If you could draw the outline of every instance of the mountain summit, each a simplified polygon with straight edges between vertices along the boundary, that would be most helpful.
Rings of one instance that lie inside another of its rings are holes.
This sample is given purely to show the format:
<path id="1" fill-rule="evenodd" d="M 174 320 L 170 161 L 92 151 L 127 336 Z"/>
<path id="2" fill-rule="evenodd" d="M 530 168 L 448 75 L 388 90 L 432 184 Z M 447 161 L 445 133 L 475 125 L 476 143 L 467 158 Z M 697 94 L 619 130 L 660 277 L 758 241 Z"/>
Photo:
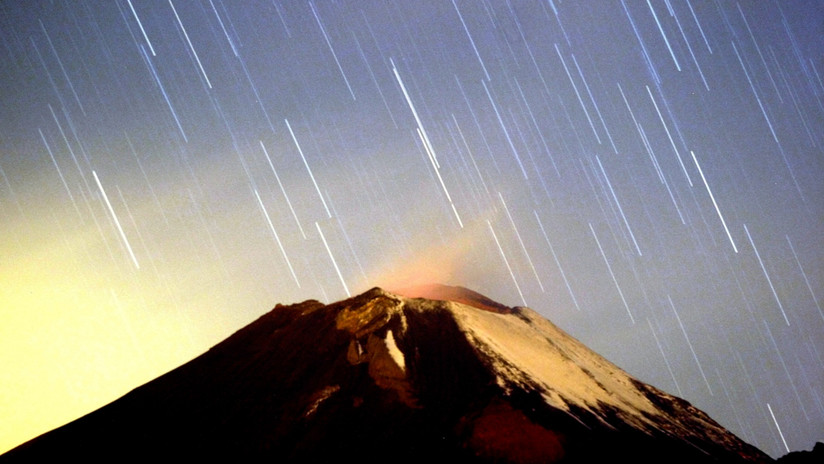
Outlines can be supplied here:
<path id="1" fill-rule="evenodd" d="M 736 437 L 691 404 L 634 379 L 527 307 L 508 307 L 464 288 L 432 285 L 388 292 L 377 287 L 355 297 L 328 305 L 315 301 L 278 306 L 194 360 L 138 388 L 110 404 L 0 456 L 1 462 L 63 460 L 74 457 L 92 461 L 178 459 L 274 460 L 280 462 L 418 462 L 424 459 L 452 462 L 538 463 L 561 462 L 772 462 L 769 457 Z"/>

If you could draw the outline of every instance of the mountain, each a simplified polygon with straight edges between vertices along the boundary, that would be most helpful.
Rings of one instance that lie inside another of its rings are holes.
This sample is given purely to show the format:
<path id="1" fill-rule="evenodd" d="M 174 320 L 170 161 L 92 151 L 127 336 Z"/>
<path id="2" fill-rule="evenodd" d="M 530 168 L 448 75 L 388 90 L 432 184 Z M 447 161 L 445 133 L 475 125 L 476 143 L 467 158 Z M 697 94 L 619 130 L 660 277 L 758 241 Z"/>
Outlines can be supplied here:
<path id="1" fill-rule="evenodd" d="M 504 306 L 466 288 L 431 285 L 390 292 L 375 288 L 355 297 L 328 305 L 315 301 L 278 306 L 199 357 L 79 419 L 36 438 L 1 456 L 0 462 L 42 462 L 79 458 L 86 461 L 230 459 L 241 462 L 271 460 L 278 462 L 418 462 L 427 459 L 449 462 L 517 463 L 580 462 L 773 462 L 769 457 L 736 437 L 689 403 L 636 380 L 528 308 Z"/>
<path id="2" fill-rule="evenodd" d="M 819 464 L 824 462 L 824 443 L 818 441 L 814 446 L 812 450 L 808 451 L 804 450 L 791 452 L 783 456 L 778 459 L 778 464 Z"/>

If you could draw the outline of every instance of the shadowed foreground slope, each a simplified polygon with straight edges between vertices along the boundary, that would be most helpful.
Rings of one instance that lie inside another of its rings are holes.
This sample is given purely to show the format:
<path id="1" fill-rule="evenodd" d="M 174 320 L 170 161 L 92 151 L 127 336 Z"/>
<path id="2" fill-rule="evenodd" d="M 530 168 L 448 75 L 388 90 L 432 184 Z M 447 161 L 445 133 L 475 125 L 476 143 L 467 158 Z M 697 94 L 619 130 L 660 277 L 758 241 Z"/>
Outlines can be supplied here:
<path id="1" fill-rule="evenodd" d="M 354 459 L 363 462 L 409 462 L 436 458 L 440 461 L 529 463 L 613 461 L 656 462 L 771 462 L 770 458 L 733 435 L 689 403 L 637 381 L 528 308 L 510 308 L 461 287 L 428 286 L 399 291 L 404 297 L 376 288 L 350 299 L 328 305 L 313 301 L 287 306 L 280 305 L 196 359 L 136 389 L 112 403 L 0 456 L 2 462 L 61 460 L 74 457 L 95 462 L 127 459 L 214 459 L 325 462 Z"/>

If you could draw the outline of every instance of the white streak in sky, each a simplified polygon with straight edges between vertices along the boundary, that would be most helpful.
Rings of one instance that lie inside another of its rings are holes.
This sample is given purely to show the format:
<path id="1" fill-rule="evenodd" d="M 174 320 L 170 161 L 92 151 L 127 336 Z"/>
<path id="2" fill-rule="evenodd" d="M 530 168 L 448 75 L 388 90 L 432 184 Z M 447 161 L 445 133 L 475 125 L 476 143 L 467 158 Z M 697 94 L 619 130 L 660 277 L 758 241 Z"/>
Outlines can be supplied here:
<path id="1" fill-rule="evenodd" d="M 524 306 L 527 306 L 525 299 L 519 285 L 518 284 L 513 271 L 505 255 L 502 247 L 499 241 L 489 220 L 487 220 L 487 224 L 502 257 L 511 277 L 520 296 Z"/>
<path id="2" fill-rule="evenodd" d="M 511 149 L 513 153 L 525 179 L 528 180 L 528 176 L 512 140 L 495 103 L 487 86 L 485 82 L 481 81 L 484 88 L 496 114 L 499 123 L 503 130 Z"/>
<path id="3" fill-rule="evenodd" d="M 399 84 L 410 109 L 412 112 L 417 124 L 417 132 L 427 153 L 436 175 L 460 227 L 463 228 L 463 223 L 459 215 L 440 173 L 440 167 L 435 153 L 413 103 L 409 95 L 392 58 L 390 60 L 395 77 Z"/>
<path id="4" fill-rule="evenodd" d="M 628 230 L 639 256 L 642 256 L 642 253 L 637 242 L 633 232 L 624 213 L 620 203 L 614 190 L 608 178 L 604 168 L 596 154 L 596 159 L 609 189 L 622 217 L 625 224 Z"/>
<path id="5" fill-rule="evenodd" d="M 358 267 L 362 277 L 365 282 L 368 279 L 357 253 L 348 233 L 340 219 L 340 215 L 335 208 L 335 206 L 330 197 L 330 204 L 332 212 L 333 212 L 334 218 L 337 223 L 339 228 L 343 234 L 353 258 L 355 262 Z"/>
<path id="6" fill-rule="evenodd" d="M 773 347 L 785 373 L 793 391 L 799 406 L 807 422 L 809 422 L 810 418 L 807 413 L 804 403 L 801 399 L 792 376 L 789 371 L 778 346 L 766 320 L 762 320 L 768 335 L 772 343 Z"/>
<path id="7" fill-rule="evenodd" d="M 647 321 L 651 332 L 658 348 L 660 352 L 671 377 L 676 387 L 679 396 L 684 397 L 683 393 L 675 377 L 670 364 L 663 349 L 652 325 L 651 321 L 648 318 Z"/>
<path id="8" fill-rule="evenodd" d="M 700 32 L 710 54 L 713 53 L 709 43 L 702 27 L 689 0 L 685 0 L 689 8 L 693 18 Z"/>
<path id="9" fill-rule="evenodd" d="M 350 31 L 359 53 L 375 86 L 390 117 L 396 129 L 399 128 L 385 97 L 371 66 L 356 35 L 355 35 L 354 31 Z"/>
<path id="10" fill-rule="evenodd" d="M 278 184 L 284 196 L 288 206 L 302 235 L 303 239 L 307 238 L 299 220 L 288 196 L 276 171 L 268 153 L 268 152 L 263 144 L 262 140 L 259 140 L 261 146 Z"/>
<path id="11" fill-rule="evenodd" d="M 238 55 L 237 58 L 240 64 L 249 83 L 251 88 L 255 95 L 255 99 L 262 111 L 265 117 L 267 122 L 273 133 L 278 133 L 275 129 L 268 113 L 263 104 L 263 100 L 260 96 L 258 92 L 257 87 L 252 80 L 251 76 L 242 57 Z"/>
<path id="12" fill-rule="evenodd" d="M 316 20 L 322 32 L 328 46 L 331 52 L 339 70 L 353 99 L 356 100 L 355 94 L 354 94 L 351 86 L 344 72 L 329 38 L 324 26 L 323 25 L 315 8 L 314 3 L 310 1 L 309 4 Z"/>
<path id="13" fill-rule="evenodd" d="M 682 71 L 668 40 L 665 34 L 655 11 L 649 1 L 649 0 L 646 1 L 651 11 L 660 32 L 662 36 L 669 51 L 678 71 Z"/>
<path id="14" fill-rule="evenodd" d="M 470 158 L 477 175 L 483 186 L 488 196 L 490 193 L 489 189 L 477 164 L 471 150 L 457 121 L 453 113 L 451 116 L 454 124 Z"/>
<path id="15" fill-rule="evenodd" d="M 281 12 L 280 6 L 273 0 L 271 1 L 274 6 L 277 14 L 286 33 L 287 37 L 291 39 L 292 37 L 291 33 L 285 21 Z M 325 293 L 323 291 L 322 286 L 321 289 L 325 296 Z"/>
<path id="16" fill-rule="evenodd" d="M 637 120 L 631 107 L 624 93 L 620 83 L 616 83 L 623 100 L 628 109 L 634 124 L 654 166 L 661 182 L 664 183 L 666 182 L 656 157 L 648 141 L 641 125 Z"/>
<path id="17" fill-rule="evenodd" d="M 348 297 L 351 297 L 351 294 L 344 280 L 340 270 L 329 247 L 327 242 L 318 223 L 319 222 L 315 222 L 316 227 L 319 233 L 325 247 L 329 255 L 337 274 Z"/>
<path id="18" fill-rule="evenodd" d="M 588 224 L 591 231 L 602 256 L 607 266 L 607 268 L 617 289 L 622 301 L 633 324 L 635 324 L 635 321 L 630 309 L 618 282 L 598 238 L 592 225 L 589 222 Z"/>
<path id="19" fill-rule="evenodd" d="M 51 105 L 52 104 L 47 104 L 48 107 L 64 141 L 68 149 L 73 161 L 85 184 L 88 190 L 91 190 L 85 175 L 82 170 L 76 156 L 62 127 Z"/>
<path id="20" fill-rule="evenodd" d="M 487 80 L 490 81 L 491 79 L 488 73 L 484 63 L 481 57 L 474 41 L 465 23 L 464 19 L 457 6 L 455 0 L 452 0 L 452 3 L 459 17 L 465 31 L 470 41 L 474 51 L 481 65 Z"/>
<path id="21" fill-rule="evenodd" d="M 392 66 L 393 72 L 399 84 L 409 107 L 412 112 L 416 122 L 426 150 L 436 170 L 440 167 L 435 153 L 432 147 L 425 129 L 403 82 L 391 56 L 390 58 L 390 63 Z"/>
<path id="22" fill-rule="evenodd" d="M 132 226 L 135 231 L 142 246 L 148 258 L 150 264 L 156 274 L 160 273 L 159 272 L 156 266 L 152 257 L 151 253 L 148 248 L 137 224 L 137 222 L 132 214 L 127 202 L 126 201 L 119 186 L 115 185 L 120 201 L 124 207 L 129 218 Z"/>
<path id="23" fill-rule="evenodd" d="M 750 87 L 755 97 L 764 118 L 768 125 L 771 134 L 779 149 L 782 159 L 790 174 L 797 191 L 803 202 L 807 201 L 797 181 L 794 171 L 793 171 L 784 151 L 783 146 L 779 140 L 770 119 L 758 94 L 747 70 L 734 42 L 731 42 L 733 49 L 744 72 Z"/>
<path id="24" fill-rule="evenodd" d="M 81 218 L 82 216 L 71 191 L 68 186 L 66 181 L 63 175 L 62 171 L 57 163 L 52 151 L 50 147 L 43 134 L 42 130 L 38 127 L 38 131 L 45 145 L 53 163 L 58 173 L 62 183 L 76 211 Z"/>
<path id="25" fill-rule="evenodd" d="M 519 243 L 526 257 L 529 264 L 542 292 L 545 293 L 545 290 L 536 269 L 526 248 L 519 232 L 502 195 L 499 191 L 498 193 L 499 198 L 503 206 L 510 223 L 515 233 Z"/>
<path id="26" fill-rule="evenodd" d="M 678 15 L 673 15 L 680 32 L 689 52 L 694 63 L 697 69 L 707 91 L 711 91 L 702 70 L 698 62 L 691 45 L 681 24 L 677 16 Z"/>
<path id="27" fill-rule="evenodd" d="M 536 210 L 532 210 L 539 224 L 542 233 L 548 245 L 555 262 L 561 274 L 563 280 L 575 306 L 578 311 L 582 310 L 581 309 L 573 292 L 571 288 L 570 284 L 562 267 L 551 243 L 545 230 L 541 220 Z"/>
<path id="28" fill-rule="evenodd" d="M 71 91 L 81 111 L 85 116 L 86 113 L 72 82 L 52 42 L 50 37 L 43 24 L 42 21 L 38 20 L 40 24 L 41 28 L 60 67 L 64 77 L 69 85 Z"/>
<path id="29" fill-rule="evenodd" d="M 603 127 L 604 128 L 615 154 L 619 154 L 617 148 L 606 125 L 603 117 L 586 80 L 574 54 L 570 54 L 577 70 L 578 71 L 583 83 L 585 84 L 585 88 L 590 99 L 598 115 Z"/>
<path id="30" fill-rule="evenodd" d="M 693 151 L 690 152 L 698 170 L 704 184 L 709 194 L 713 204 L 719 217 L 721 221 L 725 231 L 730 241 L 735 252 L 738 253 L 738 251 L 724 219 L 722 215 L 715 199 L 695 155 Z"/>
<path id="31" fill-rule="evenodd" d="M 60 102 L 62 107 L 65 109 L 66 104 L 50 72 L 48 68 L 36 42 L 33 37 L 29 37 L 33 48 L 34 49 L 50 83 L 54 91 L 56 96 Z"/>
<path id="32" fill-rule="evenodd" d="M 238 51 L 229 35 L 219 14 L 212 0 L 209 0 L 209 2 L 223 31 L 225 36 L 231 47 L 235 56 L 239 57 Z"/>
<path id="33" fill-rule="evenodd" d="M 759 262 L 761 268 L 763 272 L 768 283 L 772 293 L 781 311 L 785 321 L 789 327 L 790 323 L 785 312 L 782 304 L 779 298 L 768 273 L 757 249 L 747 228 L 746 224 L 742 224 L 752 247 Z"/>
<path id="34" fill-rule="evenodd" d="M 679 152 L 670 133 L 652 93 L 648 86 L 645 86 L 652 101 L 656 110 L 658 116 L 665 130 L 669 140 L 675 152 L 681 168 L 688 181 L 691 188 L 693 184 L 686 169 Z"/>
<path id="35" fill-rule="evenodd" d="M 420 127 L 416 127 L 416 132 L 421 140 L 423 148 L 427 155 L 430 161 L 433 165 L 434 169 L 438 170 L 440 166 L 437 161 L 436 155 L 429 145 L 427 138 L 425 134 Z"/>
<path id="36" fill-rule="evenodd" d="M 127 0 L 128 3 L 133 14 L 150 49 L 152 53 L 152 56 L 156 56 L 156 54 L 139 18 L 131 2 L 131 0 Z"/>
<path id="37" fill-rule="evenodd" d="M 785 235 L 795 260 L 801 272 L 804 279 L 806 285 L 809 291 L 818 310 L 819 314 L 824 321 L 824 313 L 822 313 L 822 309 L 809 281 L 807 274 L 803 268 L 798 257 L 793 245 L 788 235 Z"/>
<path id="38" fill-rule="evenodd" d="M 315 188 L 321 200 L 329 218 L 332 217 L 331 213 L 315 179 L 315 178 L 307 162 L 303 152 L 293 131 L 287 119 L 284 120 L 291 135 L 306 168 L 309 174 Z"/>
<path id="39" fill-rule="evenodd" d="M 775 424 L 777 430 L 784 445 L 786 450 L 789 454 L 790 449 L 788 446 L 784 436 L 777 421 L 775 416 L 769 403 L 767 403 L 767 406 L 771 416 Z"/>
<path id="40" fill-rule="evenodd" d="M 278 245 L 281 252 L 299 289 L 301 286 L 290 261 L 286 253 L 281 241 L 267 212 L 257 190 L 254 190 L 259 205 L 264 215 Z"/>
<path id="41" fill-rule="evenodd" d="M 140 46 L 141 50 L 157 84 L 161 91 L 180 132 L 184 140 L 184 141 L 188 143 L 188 139 L 183 129 L 176 112 L 155 69 L 144 48 L 141 44 Z"/>
<path id="42" fill-rule="evenodd" d="M 753 93 L 761 110 L 763 116 L 768 125 L 770 131 L 773 138 L 779 146 L 781 145 L 773 126 L 758 94 L 747 70 L 734 42 L 731 42 L 733 49 L 744 72 Z"/>
<path id="43" fill-rule="evenodd" d="M 592 120 L 575 83 L 559 49 L 556 42 L 555 47 L 556 51 L 570 81 L 574 90 L 580 105 L 584 111 L 585 115 L 594 134 L 599 145 L 602 143 L 598 135 Z"/>
<path id="44" fill-rule="evenodd" d="M 783 103 L 783 99 L 781 96 L 776 83 L 768 66 L 762 52 L 760 47 L 751 29 L 748 21 L 741 8 L 739 3 L 736 3 L 737 8 L 743 20 L 750 37 L 753 43 L 770 80 L 775 91 L 778 97 L 780 102 Z"/>
<path id="45" fill-rule="evenodd" d="M 139 269 L 139 264 L 134 254 L 126 236 L 122 228 L 119 220 L 111 204 L 95 171 L 92 169 L 93 176 L 100 191 L 110 212 L 122 239 L 134 264 L 137 269 Z"/>
<path id="46" fill-rule="evenodd" d="M 571 46 L 571 42 L 566 31 L 562 24 L 556 7 L 554 4 L 553 0 L 549 0 L 549 3 L 554 15 L 565 38 L 568 45 Z"/>
<path id="47" fill-rule="evenodd" d="M 676 317 L 679 326 L 686 340 L 691 352 L 694 359 L 698 367 L 703 379 L 705 383 L 708 388 L 710 394 L 714 396 L 709 383 L 695 351 L 681 320 L 672 301 L 670 296 L 667 295 L 668 300 L 671 307 Z"/>
<path id="48" fill-rule="evenodd" d="M 212 86 L 208 77 L 194 48 L 184 27 L 171 0 L 169 0 L 169 3 L 187 42 L 203 75 L 210 90 Z"/>
<path id="49" fill-rule="evenodd" d="M 637 122 L 619 84 L 618 86 L 620 91 L 629 110 L 638 131 L 640 137 L 643 143 L 653 165 L 659 177 L 660 182 L 664 185 L 680 219 L 682 224 L 686 225 L 686 221 L 674 196 L 668 182 L 665 177 L 655 154 L 642 126 Z"/>
<path id="50" fill-rule="evenodd" d="M 624 10 L 634 31 L 636 37 L 641 47 L 643 57 L 649 71 L 656 83 L 660 83 L 660 78 L 658 74 L 653 65 L 645 44 L 632 17 L 629 12 L 624 0 L 621 0 L 621 3 Z"/>
<path id="51" fill-rule="evenodd" d="M 513 79 L 523 102 L 540 138 L 545 151 L 559 179 L 561 178 L 561 175 L 551 151 L 546 142 L 541 125 L 537 122 L 533 112 L 525 96 L 517 79 Z M 549 91 L 547 91 L 548 95 Z"/>

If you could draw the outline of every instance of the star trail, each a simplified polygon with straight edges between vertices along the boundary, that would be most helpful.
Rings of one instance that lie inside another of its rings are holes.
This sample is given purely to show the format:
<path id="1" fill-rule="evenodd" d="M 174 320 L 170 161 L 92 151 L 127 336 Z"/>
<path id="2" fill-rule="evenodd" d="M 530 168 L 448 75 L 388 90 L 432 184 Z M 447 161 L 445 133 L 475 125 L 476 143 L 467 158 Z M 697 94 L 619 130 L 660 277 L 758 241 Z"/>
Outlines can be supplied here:
<path id="1" fill-rule="evenodd" d="M 775 457 L 824 440 L 824 75 L 824 5 L 821 1 L 643 0 L 598 1 L 524 0 L 242 1 L 80 0 L 0 3 L 0 413 L 0 452 L 83 415 L 197 355 L 278 304 L 314 299 L 331 302 L 376 286 L 394 288 L 432 281 L 469 287 L 507 305 L 528 305 L 636 377 L 687 399 L 737 435 Z"/>

